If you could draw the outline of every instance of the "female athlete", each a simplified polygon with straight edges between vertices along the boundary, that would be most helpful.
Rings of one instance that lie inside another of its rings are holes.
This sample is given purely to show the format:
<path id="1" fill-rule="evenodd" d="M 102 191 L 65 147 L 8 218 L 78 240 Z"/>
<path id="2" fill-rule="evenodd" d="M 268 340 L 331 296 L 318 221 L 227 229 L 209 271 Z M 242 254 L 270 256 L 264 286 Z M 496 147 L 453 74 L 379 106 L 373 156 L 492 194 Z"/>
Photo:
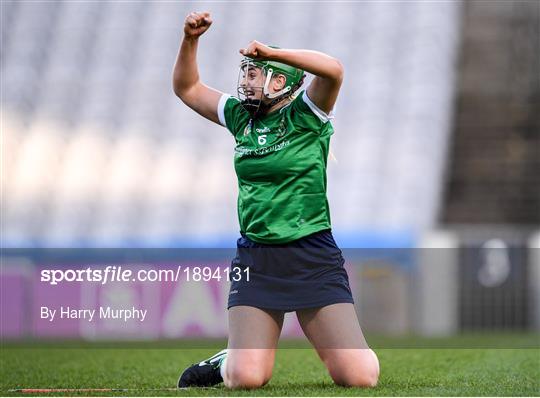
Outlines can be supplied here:
<path id="1" fill-rule="evenodd" d="M 239 51 L 244 57 L 241 63 L 238 87 L 238 98 L 224 94 L 203 84 L 199 77 L 196 57 L 199 38 L 212 24 L 210 13 L 192 13 L 186 17 L 183 38 L 173 72 L 173 91 L 186 105 L 204 117 L 227 128 L 236 141 L 234 161 L 239 186 L 238 211 L 241 235 L 237 242 L 237 255 L 232 265 L 250 269 L 249 277 L 231 284 L 228 304 L 229 330 L 228 348 L 208 359 L 185 369 L 178 381 L 178 387 L 209 386 L 223 382 L 228 388 L 255 388 L 265 385 L 271 377 L 277 345 L 286 312 L 295 311 L 302 329 L 328 370 L 335 384 L 346 386 L 374 387 L 379 377 L 379 364 L 376 354 L 367 346 L 357 319 L 342 255 L 331 234 L 329 209 L 326 194 L 326 167 L 330 137 L 334 131 L 330 121 L 343 78 L 343 68 L 338 60 L 317 51 L 280 49 L 254 41 Z M 315 76 L 305 91 L 301 91 L 305 70 Z"/>

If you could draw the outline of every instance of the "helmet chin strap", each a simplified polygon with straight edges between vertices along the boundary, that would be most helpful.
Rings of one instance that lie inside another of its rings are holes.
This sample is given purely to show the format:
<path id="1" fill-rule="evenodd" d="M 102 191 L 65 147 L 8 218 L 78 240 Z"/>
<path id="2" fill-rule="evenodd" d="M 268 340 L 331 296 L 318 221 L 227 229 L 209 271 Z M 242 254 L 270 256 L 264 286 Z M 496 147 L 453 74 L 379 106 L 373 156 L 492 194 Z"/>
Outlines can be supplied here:
<path id="1" fill-rule="evenodd" d="M 249 112 L 252 117 L 254 117 L 258 115 L 267 111 L 270 107 L 269 105 L 265 104 L 259 99 L 246 99 L 242 101 L 242 103 L 243 107 Z"/>

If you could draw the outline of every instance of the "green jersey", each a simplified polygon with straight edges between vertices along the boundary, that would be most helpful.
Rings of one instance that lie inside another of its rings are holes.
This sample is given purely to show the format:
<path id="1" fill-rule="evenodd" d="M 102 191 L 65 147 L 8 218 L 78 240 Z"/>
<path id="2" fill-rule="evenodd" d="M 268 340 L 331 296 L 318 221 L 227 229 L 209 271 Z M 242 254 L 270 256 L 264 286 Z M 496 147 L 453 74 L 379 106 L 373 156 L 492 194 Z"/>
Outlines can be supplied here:
<path id="1" fill-rule="evenodd" d="M 330 215 L 326 192 L 327 183 L 326 170 L 330 137 L 333 133 L 333 127 L 329 121 L 330 117 L 316 107 L 304 91 L 285 107 L 256 119 L 251 119 L 250 115 L 242 106 L 238 99 L 224 94 L 218 106 L 219 121 L 233 134 L 236 142 L 234 163 L 239 185 L 238 206 L 238 215 L 241 232 L 254 241 L 269 244 L 287 243 L 319 231 L 330 228 Z"/>

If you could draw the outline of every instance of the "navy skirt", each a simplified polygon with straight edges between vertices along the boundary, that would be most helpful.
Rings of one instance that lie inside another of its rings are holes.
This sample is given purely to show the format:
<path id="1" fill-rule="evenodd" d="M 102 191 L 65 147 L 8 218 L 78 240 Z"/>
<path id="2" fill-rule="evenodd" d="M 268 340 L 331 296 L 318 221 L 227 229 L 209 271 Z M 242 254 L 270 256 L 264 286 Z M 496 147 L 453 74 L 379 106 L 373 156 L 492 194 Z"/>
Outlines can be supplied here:
<path id="1" fill-rule="evenodd" d="M 257 243 L 243 235 L 238 239 L 236 256 L 231 264 L 231 284 L 228 301 L 228 308 L 243 305 L 289 312 L 301 309 L 321 307 L 337 303 L 354 303 L 352 296 L 341 250 L 337 246 L 329 228 L 286 244 L 272 245 Z"/>

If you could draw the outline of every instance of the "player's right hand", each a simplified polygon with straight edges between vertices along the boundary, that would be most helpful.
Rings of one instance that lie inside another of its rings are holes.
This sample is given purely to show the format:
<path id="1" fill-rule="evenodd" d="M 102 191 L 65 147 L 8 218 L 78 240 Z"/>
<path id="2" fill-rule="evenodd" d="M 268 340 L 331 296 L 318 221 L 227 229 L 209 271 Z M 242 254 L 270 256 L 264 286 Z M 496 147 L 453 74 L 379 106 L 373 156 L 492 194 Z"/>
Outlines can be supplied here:
<path id="1" fill-rule="evenodd" d="M 192 12 L 185 18 L 184 33 L 187 38 L 197 38 L 203 34 L 212 25 L 212 20 L 209 12 Z"/>

